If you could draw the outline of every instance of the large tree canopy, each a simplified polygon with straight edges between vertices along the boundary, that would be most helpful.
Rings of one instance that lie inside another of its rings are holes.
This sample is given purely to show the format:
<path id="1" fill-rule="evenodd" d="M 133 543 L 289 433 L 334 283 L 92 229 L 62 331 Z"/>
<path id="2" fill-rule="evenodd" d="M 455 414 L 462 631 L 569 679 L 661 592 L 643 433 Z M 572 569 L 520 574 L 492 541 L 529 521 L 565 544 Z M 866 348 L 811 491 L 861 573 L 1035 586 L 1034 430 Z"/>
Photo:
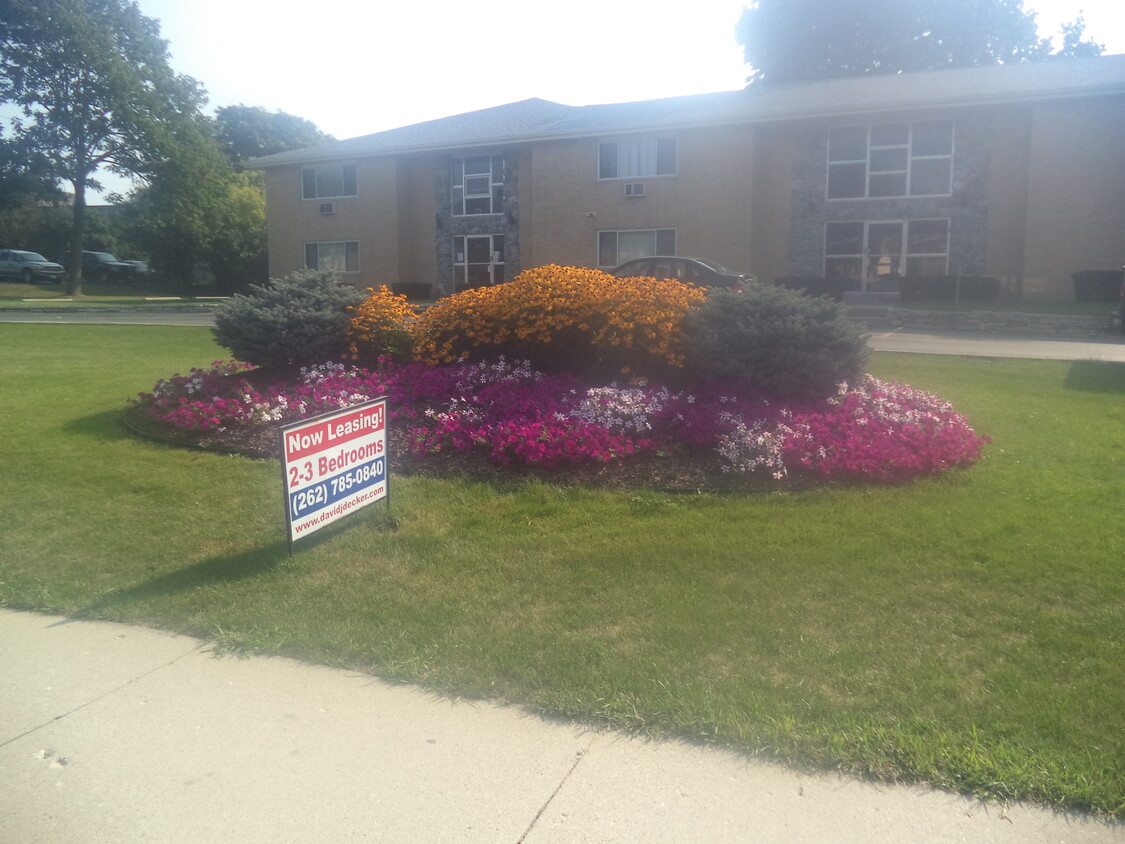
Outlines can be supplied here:
<path id="1" fill-rule="evenodd" d="M 1024 11 L 1021 0 L 758 0 L 744 11 L 737 28 L 737 36 L 751 69 L 750 84 L 779 84 L 875 74 L 890 74 L 955 67 L 977 66 L 1042 59 L 1052 56 L 1050 40 L 1038 37 L 1034 12 Z M 1063 28 L 1064 44 L 1057 56 L 1098 55 L 1103 48 L 1082 38 L 1083 23 L 1081 18 Z"/>
<path id="2" fill-rule="evenodd" d="M 147 177 L 175 142 L 178 124 L 195 118 L 204 97 L 196 81 L 171 71 L 166 44 L 159 36 L 159 23 L 140 14 L 136 3 L 125 0 L 0 0 L 0 101 L 17 105 L 23 117 L 13 120 L 14 139 L 43 161 L 48 176 L 71 184 L 75 200 L 70 250 L 70 293 L 81 293 L 81 259 L 85 222 L 85 189 L 99 187 L 95 174 L 103 167 L 117 173 Z"/>
<path id="3" fill-rule="evenodd" d="M 313 145 L 331 140 L 331 136 L 324 133 L 311 121 L 280 111 L 271 112 L 263 108 L 241 105 L 218 108 L 216 112 L 217 136 L 232 161 L 236 166 L 249 159 Z"/>
<path id="4" fill-rule="evenodd" d="M 270 112 L 262 108 L 240 105 L 219 108 L 214 120 L 201 117 L 184 126 L 168 156 L 156 166 L 147 184 L 130 195 L 128 215 L 130 236 L 148 253 L 159 273 L 188 291 L 194 286 L 198 269 L 209 269 L 222 293 L 240 292 L 250 284 L 266 280 L 267 270 L 264 182 L 262 173 L 237 169 L 248 158 L 310 145 L 329 139 L 312 122 L 283 112 Z"/>

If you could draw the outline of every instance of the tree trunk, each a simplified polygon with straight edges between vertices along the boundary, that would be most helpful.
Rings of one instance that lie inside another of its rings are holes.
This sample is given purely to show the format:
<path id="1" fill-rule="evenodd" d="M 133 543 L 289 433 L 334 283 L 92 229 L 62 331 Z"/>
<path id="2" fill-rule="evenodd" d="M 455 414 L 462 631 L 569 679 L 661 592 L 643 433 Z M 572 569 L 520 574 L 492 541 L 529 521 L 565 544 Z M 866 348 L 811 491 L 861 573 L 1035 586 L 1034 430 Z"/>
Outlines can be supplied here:
<path id="1" fill-rule="evenodd" d="M 85 178 L 73 181 L 74 191 L 73 217 L 70 241 L 70 265 L 68 269 L 68 284 L 67 295 L 72 296 L 82 296 L 82 258 L 86 217 Z"/>

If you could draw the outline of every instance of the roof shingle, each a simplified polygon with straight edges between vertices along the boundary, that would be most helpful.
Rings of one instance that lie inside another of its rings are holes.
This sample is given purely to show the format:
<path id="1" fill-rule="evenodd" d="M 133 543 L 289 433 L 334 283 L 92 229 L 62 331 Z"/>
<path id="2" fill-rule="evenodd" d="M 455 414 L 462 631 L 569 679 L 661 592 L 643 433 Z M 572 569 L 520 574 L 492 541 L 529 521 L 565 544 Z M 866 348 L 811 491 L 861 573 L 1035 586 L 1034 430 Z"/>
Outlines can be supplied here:
<path id="1" fill-rule="evenodd" d="M 570 106 L 535 98 L 415 124 L 368 135 L 258 158 L 249 165 L 261 169 L 288 164 L 445 149 L 471 148 L 561 138 L 673 129 L 695 126 L 744 124 L 791 119 L 810 119 L 924 108 L 980 105 L 1125 93 L 1125 54 L 1085 59 L 1069 59 L 973 68 L 961 68 L 887 76 L 870 76 L 624 103 Z"/>

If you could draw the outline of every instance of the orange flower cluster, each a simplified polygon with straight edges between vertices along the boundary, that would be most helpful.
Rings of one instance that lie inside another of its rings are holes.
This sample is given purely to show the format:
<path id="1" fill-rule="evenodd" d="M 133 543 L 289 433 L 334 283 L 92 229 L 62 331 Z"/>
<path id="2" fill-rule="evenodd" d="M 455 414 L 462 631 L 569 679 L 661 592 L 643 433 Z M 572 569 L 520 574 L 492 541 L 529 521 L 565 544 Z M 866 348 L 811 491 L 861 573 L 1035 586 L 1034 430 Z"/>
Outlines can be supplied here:
<path id="1" fill-rule="evenodd" d="M 522 272 L 511 283 L 466 291 L 443 300 L 423 313 L 413 328 L 418 358 L 435 364 L 504 354 L 512 358 L 526 358 L 539 365 L 580 375 L 633 373 L 652 376 L 683 365 L 680 331 L 684 314 L 704 301 L 704 290 L 675 281 L 646 278 L 618 279 L 600 270 L 550 265 Z"/>
<path id="2" fill-rule="evenodd" d="M 368 287 L 371 295 L 355 309 L 347 334 L 349 355 L 352 359 L 369 366 L 374 365 L 380 356 L 389 355 L 401 361 L 410 358 L 413 346 L 411 327 L 418 318 L 418 313 L 405 296 L 394 294 L 384 285 L 377 290 Z"/>

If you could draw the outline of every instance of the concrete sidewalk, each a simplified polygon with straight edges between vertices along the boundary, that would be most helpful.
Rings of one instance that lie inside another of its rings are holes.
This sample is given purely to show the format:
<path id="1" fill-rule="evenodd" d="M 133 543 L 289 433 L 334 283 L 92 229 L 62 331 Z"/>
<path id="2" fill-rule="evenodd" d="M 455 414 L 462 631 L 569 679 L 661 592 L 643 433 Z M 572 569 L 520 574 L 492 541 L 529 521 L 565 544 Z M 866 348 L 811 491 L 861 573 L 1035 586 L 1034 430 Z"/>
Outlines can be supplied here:
<path id="1" fill-rule="evenodd" d="M 877 786 L 828 775 L 808 775 L 714 750 L 672 742 L 648 742 L 539 719 L 509 707 L 442 700 L 411 687 L 388 685 L 369 676 L 281 659 L 215 657 L 202 641 L 141 628 L 0 610 L 0 841 L 16 844 L 86 842 L 337 842 L 678 842 L 1020 842 L 1125 842 L 1125 827 L 1033 807 L 992 805 L 920 788 Z"/>
<path id="2" fill-rule="evenodd" d="M 884 331 L 875 330 L 866 335 L 869 349 L 880 351 L 982 357 L 1111 362 L 1125 362 L 1125 337 L 1116 335 L 1079 338 L 1060 336 L 997 334 L 964 331 L 959 332 L 913 331 L 902 330 Z"/>

